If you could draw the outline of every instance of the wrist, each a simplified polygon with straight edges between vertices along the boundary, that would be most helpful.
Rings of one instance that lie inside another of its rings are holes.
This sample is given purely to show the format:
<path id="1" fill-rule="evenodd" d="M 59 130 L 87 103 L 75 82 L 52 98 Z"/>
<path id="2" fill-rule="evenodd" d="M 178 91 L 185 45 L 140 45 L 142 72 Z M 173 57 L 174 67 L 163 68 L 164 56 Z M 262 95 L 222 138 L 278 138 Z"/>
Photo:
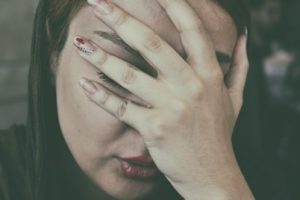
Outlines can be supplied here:
<path id="1" fill-rule="evenodd" d="M 189 170 L 189 172 L 184 178 L 184 180 L 178 181 L 171 181 L 171 183 L 177 191 L 184 199 L 189 200 L 241 200 L 239 199 L 248 200 L 254 200 L 253 195 L 242 173 L 237 162 L 231 145 L 224 145 L 221 153 L 214 154 L 211 158 L 206 161 L 207 166 L 203 167 L 202 166 L 193 168 L 193 170 Z"/>
<path id="2" fill-rule="evenodd" d="M 200 192 L 197 194 L 193 195 L 189 195 L 189 197 L 187 198 L 184 199 L 186 200 L 242 200 L 240 199 L 247 200 L 255 200 L 254 196 L 253 195 L 250 190 L 242 191 L 230 191 L 225 188 L 215 188 L 213 189 L 207 190 L 204 192 Z"/>
<path id="3" fill-rule="evenodd" d="M 183 197 L 187 200 L 241 200 L 239 199 L 248 200 L 255 200 L 255 199 L 251 191 L 242 174 L 237 174 L 233 177 L 235 178 L 230 178 L 230 176 L 224 176 L 221 180 L 213 182 L 209 181 L 208 182 L 206 186 L 197 186 L 198 190 L 193 187 L 195 189 L 188 191 L 190 192 L 184 193 L 187 194 Z"/>
<path id="4" fill-rule="evenodd" d="M 225 166 L 217 172 L 210 176 L 205 178 L 201 177 L 200 181 L 193 181 L 193 183 L 188 186 L 184 187 L 183 194 L 185 194 L 183 197 L 187 200 L 241 200 L 239 199 L 248 200 L 253 200 L 255 199 L 237 163 L 236 163 L 227 168 Z"/>

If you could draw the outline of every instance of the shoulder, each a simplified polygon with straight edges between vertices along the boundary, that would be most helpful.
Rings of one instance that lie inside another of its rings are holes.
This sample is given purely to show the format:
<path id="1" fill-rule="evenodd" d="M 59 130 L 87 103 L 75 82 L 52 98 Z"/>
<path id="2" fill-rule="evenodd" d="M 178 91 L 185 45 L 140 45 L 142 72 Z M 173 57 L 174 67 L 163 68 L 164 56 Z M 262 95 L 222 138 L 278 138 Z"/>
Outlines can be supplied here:
<path id="1" fill-rule="evenodd" d="M 24 126 L 17 126 L 16 125 L 7 130 L 0 130 L 0 200 L 14 200 L 18 198 L 16 193 L 21 192 L 23 186 L 23 182 L 25 175 L 25 130 Z"/>

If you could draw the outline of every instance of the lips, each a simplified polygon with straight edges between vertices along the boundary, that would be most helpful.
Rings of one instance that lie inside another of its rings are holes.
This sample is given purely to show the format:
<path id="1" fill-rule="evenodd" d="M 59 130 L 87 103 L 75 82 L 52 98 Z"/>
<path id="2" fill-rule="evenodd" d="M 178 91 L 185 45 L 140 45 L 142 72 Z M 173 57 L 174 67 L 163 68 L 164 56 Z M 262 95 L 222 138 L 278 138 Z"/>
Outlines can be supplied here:
<path id="1" fill-rule="evenodd" d="M 120 166 L 121 170 L 123 173 L 127 178 L 136 179 L 149 179 L 155 177 L 158 173 L 159 172 L 153 161 L 150 156 L 146 156 L 145 155 L 141 156 L 128 158 L 120 158 Z"/>

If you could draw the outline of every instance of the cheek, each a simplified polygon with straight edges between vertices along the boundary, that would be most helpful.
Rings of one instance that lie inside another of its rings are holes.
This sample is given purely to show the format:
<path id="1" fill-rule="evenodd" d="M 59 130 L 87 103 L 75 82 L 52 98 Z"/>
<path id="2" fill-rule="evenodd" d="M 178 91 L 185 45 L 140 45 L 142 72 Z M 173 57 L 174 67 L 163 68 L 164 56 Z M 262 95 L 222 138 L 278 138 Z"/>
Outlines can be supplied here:
<path id="1" fill-rule="evenodd" d="M 118 136 L 122 127 L 121 123 L 108 113 L 93 103 L 88 100 L 78 83 L 79 79 L 83 76 L 93 79 L 96 74 L 95 70 L 91 67 L 88 64 L 78 57 L 76 52 L 68 52 L 63 54 L 58 68 L 56 80 L 57 102 L 59 121 L 62 133 L 73 155 L 77 161 L 83 165 L 93 166 L 92 162 L 108 154 L 110 147 L 114 142 Z M 68 51 L 67 47 L 64 51 Z M 69 51 L 73 51 L 71 48 Z"/>

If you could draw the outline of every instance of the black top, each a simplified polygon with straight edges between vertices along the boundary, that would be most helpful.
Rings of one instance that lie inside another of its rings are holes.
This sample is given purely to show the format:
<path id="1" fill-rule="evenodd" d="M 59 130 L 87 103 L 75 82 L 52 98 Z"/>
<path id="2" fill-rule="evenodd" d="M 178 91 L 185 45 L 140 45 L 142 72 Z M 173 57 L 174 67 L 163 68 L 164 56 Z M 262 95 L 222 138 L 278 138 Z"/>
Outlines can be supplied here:
<path id="1" fill-rule="evenodd" d="M 26 195 L 25 192 L 25 142 L 25 128 L 22 126 L 14 126 L 6 131 L 0 130 L 0 200 L 23 200 Z"/>
<path id="2" fill-rule="evenodd" d="M 14 126 L 7 130 L 0 130 L 0 200 L 32 200 L 29 194 L 28 179 L 26 171 L 27 162 L 26 157 L 26 128 L 23 126 Z M 50 184 L 48 186 L 49 191 L 46 191 L 45 195 L 47 200 L 82 200 L 81 195 L 76 188 L 77 187 L 76 183 L 68 182 L 66 176 L 70 173 L 74 171 L 74 169 L 79 170 L 77 164 L 67 169 L 59 165 L 57 170 L 53 169 L 49 169 L 47 173 L 51 174 L 51 179 L 49 179 Z M 149 199 L 166 200 L 170 199 L 175 200 L 183 199 L 173 190 L 175 189 L 167 187 L 161 191 L 160 190 L 154 193 L 155 198 L 151 198 Z M 111 200 L 112 198 L 103 193 L 97 188 L 101 200 Z M 81 180 L 88 185 L 85 181 L 86 176 L 81 176 L 85 178 Z M 159 199 L 156 198 L 158 194 Z M 90 190 L 93 191 L 94 187 Z"/>

